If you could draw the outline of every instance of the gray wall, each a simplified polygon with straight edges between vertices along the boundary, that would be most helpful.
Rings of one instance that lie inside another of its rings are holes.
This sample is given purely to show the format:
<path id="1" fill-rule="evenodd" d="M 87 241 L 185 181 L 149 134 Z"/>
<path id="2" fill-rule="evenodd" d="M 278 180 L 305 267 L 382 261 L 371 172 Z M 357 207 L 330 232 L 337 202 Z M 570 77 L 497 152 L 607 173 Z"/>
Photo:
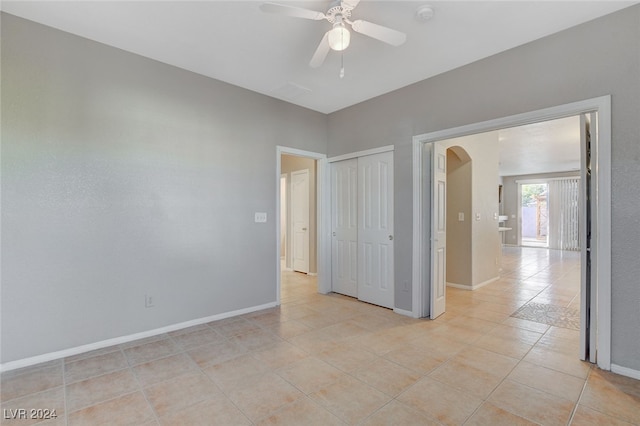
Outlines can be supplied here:
<path id="1" fill-rule="evenodd" d="M 276 144 L 317 152 L 327 152 L 327 116 L 2 13 L 2 354 L 2 363 L 276 301 Z M 256 211 L 268 212 L 268 224 L 253 223 Z M 144 309 L 145 294 L 154 295 L 155 307 Z"/>
<path id="2" fill-rule="evenodd" d="M 460 285 L 473 286 L 472 268 L 473 264 L 472 257 L 472 167 L 472 162 L 465 151 L 462 160 L 451 148 L 447 150 L 447 176 L 446 199 L 447 216 L 446 221 L 446 282 Z M 464 220 L 459 221 L 459 213 L 464 214 Z"/>
<path id="3" fill-rule="evenodd" d="M 471 224 L 471 246 L 472 268 L 471 281 L 463 284 L 474 286 L 485 284 L 499 277 L 499 264 L 501 256 L 500 236 L 498 230 L 498 222 L 495 216 L 498 212 L 498 193 L 497 189 L 499 149 L 497 130 L 483 133 L 450 139 L 441 142 L 442 146 L 462 148 L 471 159 L 471 211 L 467 219 Z M 453 189 L 451 185 L 447 184 L 448 189 Z M 447 259 L 447 265 L 451 263 L 450 259 Z"/>
<path id="4" fill-rule="evenodd" d="M 640 5 L 613 14 L 420 82 L 329 115 L 329 156 L 391 144 L 395 144 L 395 273 L 396 283 L 411 281 L 412 261 L 412 136 L 610 94 L 612 98 L 612 288 L 613 308 L 612 362 L 640 371 L 640 316 L 637 311 L 640 301 L 640 265 L 637 261 L 637 254 L 640 250 L 640 219 L 638 202 L 640 196 L 640 128 L 637 124 L 640 113 Z M 411 294 L 396 286 L 396 307 L 411 310 Z"/>
<path id="5" fill-rule="evenodd" d="M 415 135 L 610 94 L 613 102 L 612 262 L 613 332 L 613 363 L 640 371 L 640 294 L 638 253 L 640 249 L 640 185 L 640 127 L 640 6 L 636 6 L 418 83 L 326 116 L 2 14 L 2 363 L 13 360 L 275 300 L 275 144 L 287 145 L 332 156 L 390 144 L 395 144 L 395 283 L 411 282 L 412 213 L 411 140 Z M 396 286 L 396 307 L 411 310 L 411 293 Z M 253 224 L 254 211 L 267 211 L 270 219 L 266 225 Z M 146 291 L 156 296 L 156 308 L 142 309 Z"/>

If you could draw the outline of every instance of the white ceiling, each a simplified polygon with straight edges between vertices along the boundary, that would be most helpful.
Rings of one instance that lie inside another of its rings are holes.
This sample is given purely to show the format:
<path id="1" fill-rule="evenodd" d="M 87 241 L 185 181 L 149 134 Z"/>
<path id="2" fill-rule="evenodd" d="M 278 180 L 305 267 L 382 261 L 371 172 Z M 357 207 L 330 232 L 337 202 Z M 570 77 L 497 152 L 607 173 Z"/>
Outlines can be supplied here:
<path id="1" fill-rule="evenodd" d="M 579 116 L 560 119 L 500 130 L 498 135 L 500 155 L 499 162 L 499 176 L 509 176 L 572 171 L 580 171 L 580 120 Z"/>
<path id="2" fill-rule="evenodd" d="M 259 10 L 260 1 L 68 1 L 18 1 L 2 1 L 1 8 L 6 12 L 223 81 L 324 113 L 330 113 L 410 84 L 615 11 L 638 2 L 596 1 L 494 1 L 384 1 L 362 0 L 353 13 L 352 19 L 363 19 L 407 33 L 407 42 L 399 47 L 393 47 L 359 34 L 353 34 L 351 46 L 344 53 L 345 78 L 339 79 L 340 53 L 331 51 L 322 68 L 311 69 L 308 63 L 323 35 L 331 26 L 327 21 L 312 21 L 264 13 Z M 331 1 L 283 1 L 279 3 L 325 11 Z M 435 11 L 435 17 L 426 23 L 415 19 L 416 8 L 429 3 Z"/>

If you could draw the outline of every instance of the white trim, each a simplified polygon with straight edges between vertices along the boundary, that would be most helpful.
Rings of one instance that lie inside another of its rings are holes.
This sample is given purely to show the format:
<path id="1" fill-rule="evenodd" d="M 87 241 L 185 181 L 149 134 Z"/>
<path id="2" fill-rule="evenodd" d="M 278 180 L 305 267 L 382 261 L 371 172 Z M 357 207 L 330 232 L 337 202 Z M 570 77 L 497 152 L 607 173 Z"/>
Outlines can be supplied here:
<path id="1" fill-rule="evenodd" d="M 331 287 L 330 276 L 330 264 L 326 261 L 327 249 L 330 257 L 330 240 L 330 226 L 327 227 L 327 220 L 330 220 L 330 212 L 327 214 L 327 205 L 329 205 L 329 195 L 330 185 L 327 184 L 326 179 L 328 165 L 325 154 L 277 145 L 276 150 L 276 210 L 275 215 L 276 219 L 276 285 L 277 289 L 276 300 L 277 305 L 281 305 L 281 274 L 280 253 L 281 249 L 280 234 L 281 230 L 280 219 L 280 190 L 281 158 L 283 154 L 309 158 L 317 160 L 316 175 L 316 224 L 317 228 L 316 237 L 316 261 L 318 278 L 317 287 L 319 293 L 328 293 Z"/>
<path id="2" fill-rule="evenodd" d="M 596 261 L 597 279 L 597 308 L 598 350 L 597 365 L 602 369 L 611 370 L 611 182 L 611 96 L 600 97 L 467 125 L 414 136 L 413 141 L 413 222 L 414 228 L 412 288 L 413 311 L 414 315 L 422 310 L 423 296 L 428 284 L 422 280 L 421 261 L 429 249 L 423 246 L 422 202 L 423 189 L 422 174 L 422 146 L 427 143 L 523 125 L 572 116 L 594 111 L 598 112 L 598 137 L 593 148 L 596 152 L 593 158 L 596 162 L 593 168 L 596 174 L 595 186 L 596 202 L 596 240 L 598 257 Z"/>
<path id="3" fill-rule="evenodd" d="M 425 253 L 423 246 L 423 231 L 424 227 L 423 220 L 422 193 L 423 188 L 422 179 L 423 170 L 422 163 L 423 159 L 422 150 L 424 143 L 414 137 L 413 140 L 413 243 L 412 256 L 412 312 L 414 318 L 420 318 L 426 315 L 424 299 L 423 270 L 423 256 Z"/>
<path id="4" fill-rule="evenodd" d="M 411 311 L 406 310 L 394 307 L 393 310 L 394 313 L 410 317 L 414 317 L 413 312 Z"/>
<path id="5" fill-rule="evenodd" d="M 515 219 L 516 223 L 515 227 L 516 233 L 516 246 L 522 247 L 522 202 L 521 204 L 522 196 L 522 184 L 516 184 L 516 203 L 517 207 L 516 208 Z"/>
<path id="6" fill-rule="evenodd" d="M 617 365 L 612 363 L 611 366 L 611 371 L 614 373 L 639 380 L 640 380 L 640 371 Z"/>
<path id="7" fill-rule="evenodd" d="M 309 276 L 316 276 L 319 274 L 314 272 L 310 272 L 306 274 Z"/>
<path id="8" fill-rule="evenodd" d="M 474 290 L 473 289 L 473 286 L 471 285 L 460 284 L 448 282 L 447 281 L 446 286 L 449 287 L 470 291 Z"/>
<path id="9" fill-rule="evenodd" d="M 602 369 L 609 370 L 611 366 L 611 280 L 612 273 L 611 268 L 611 96 L 597 98 L 598 107 L 596 110 L 598 114 L 597 128 L 598 134 L 595 147 L 597 154 L 595 167 L 597 172 L 596 192 L 597 196 L 596 204 L 597 212 L 597 298 L 598 302 L 597 311 L 597 327 L 598 331 L 597 356 L 597 365 Z"/>
<path id="10" fill-rule="evenodd" d="M 278 305 L 274 302 L 255 306 L 188 321 L 167 326 L 160 328 L 101 341 L 76 347 L 54 352 L 5 363 L 0 365 L 0 371 L 4 372 L 26 367 L 63 358 L 88 352 L 149 337 L 219 320 L 275 307 Z"/>
<path id="11" fill-rule="evenodd" d="M 285 267 L 281 269 L 287 271 L 292 270 L 291 266 L 292 264 L 290 259 L 291 255 L 291 244 L 289 240 L 291 232 L 288 226 L 290 217 L 289 207 L 290 203 L 289 196 L 290 196 L 289 181 L 289 173 L 281 173 L 280 189 L 282 189 L 282 178 L 285 182 L 286 191 L 285 198 L 286 210 L 285 237 L 285 254 L 284 259 L 281 255 L 281 266 L 283 258 Z M 279 202 L 282 207 L 282 201 L 280 198 Z"/>
<path id="12" fill-rule="evenodd" d="M 312 158 L 316 160 L 326 158 L 325 154 L 318 153 L 295 148 L 277 145 L 276 150 L 281 154 L 291 155 L 294 156 Z"/>
<path id="13" fill-rule="evenodd" d="M 478 284 L 474 285 L 467 285 L 447 282 L 446 285 L 449 287 L 451 287 L 465 290 L 470 291 L 476 290 L 500 279 L 500 278 L 501 277 L 497 276 L 495 277 Z"/>
<path id="14" fill-rule="evenodd" d="M 360 157 L 382 153 L 392 151 L 394 151 L 394 145 L 388 145 L 382 147 L 370 149 L 365 150 L 352 153 L 345 154 L 333 157 L 328 158 L 327 162 L 333 162 L 351 159 Z"/>
<path id="15" fill-rule="evenodd" d="M 326 158 L 317 161 L 317 199 L 318 213 L 321 216 L 317 218 L 318 227 L 317 238 L 318 242 L 317 247 L 317 269 L 319 276 L 317 281 L 319 293 L 326 294 L 332 291 L 332 287 L 331 278 L 332 274 L 331 267 L 331 243 L 332 239 L 331 232 L 331 206 L 330 202 L 331 188 L 329 164 Z"/>

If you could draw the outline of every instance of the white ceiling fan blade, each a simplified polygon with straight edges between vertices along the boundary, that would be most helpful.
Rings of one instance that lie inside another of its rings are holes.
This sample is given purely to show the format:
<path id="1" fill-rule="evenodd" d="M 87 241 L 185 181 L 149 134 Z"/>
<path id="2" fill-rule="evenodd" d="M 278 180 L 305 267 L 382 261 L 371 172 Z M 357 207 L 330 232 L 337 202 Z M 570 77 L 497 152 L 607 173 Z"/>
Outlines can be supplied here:
<path id="1" fill-rule="evenodd" d="M 312 58 L 309 64 L 311 68 L 316 68 L 320 67 L 323 63 L 330 49 L 328 38 L 329 32 L 326 32 L 323 37 Z"/>
<path id="2" fill-rule="evenodd" d="M 324 13 L 302 8 L 274 3 L 267 2 L 260 5 L 260 9 L 264 12 L 278 14 L 287 16 L 307 19 L 314 20 L 321 20 L 326 18 Z"/>
<path id="3" fill-rule="evenodd" d="M 352 27 L 354 31 L 368 36 L 384 42 L 394 46 L 401 46 L 406 40 L 406 34 L 398 31 L 363 20 L 357 20 L 352 23 Z"/>
<path id="4" fill-rule="evenodd" d="M 341 5 L 343 8 L 347 9 L 352 10 L 356 8 L 360 1 L 361 0 L 342 0 Z"/>

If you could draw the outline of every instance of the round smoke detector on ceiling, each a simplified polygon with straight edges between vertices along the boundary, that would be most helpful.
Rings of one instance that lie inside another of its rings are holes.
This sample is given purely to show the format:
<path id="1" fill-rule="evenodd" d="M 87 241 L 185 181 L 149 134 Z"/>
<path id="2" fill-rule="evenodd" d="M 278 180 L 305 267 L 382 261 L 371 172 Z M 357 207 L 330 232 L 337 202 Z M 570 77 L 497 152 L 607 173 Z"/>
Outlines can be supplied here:
<path id="1" fill-rule="evenodd" d="M 416 11 L 415 16 L 417 20 L 422 22 L 426 22 L 431 19 L 434 15 L 434 11 L 432 7 L 429 5 L 424 5 L 419 7 Z"/>

